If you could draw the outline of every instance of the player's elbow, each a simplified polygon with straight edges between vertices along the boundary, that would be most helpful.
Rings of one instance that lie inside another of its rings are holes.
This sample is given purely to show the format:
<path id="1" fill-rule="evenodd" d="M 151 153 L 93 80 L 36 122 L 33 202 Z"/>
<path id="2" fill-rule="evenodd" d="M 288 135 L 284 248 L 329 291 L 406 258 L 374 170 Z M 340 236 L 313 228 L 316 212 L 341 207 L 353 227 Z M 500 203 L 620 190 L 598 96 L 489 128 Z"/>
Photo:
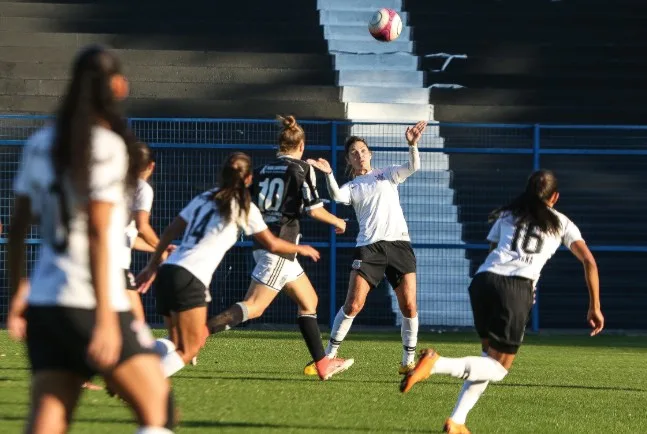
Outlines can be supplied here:
<path id="1" fill-rule="evenodd" d="M 315 208 L 311 209 L 308 209 L 306 212 L 309 217 L 316 219 L 320 214 L 320 212 L 322 208 Z"/>

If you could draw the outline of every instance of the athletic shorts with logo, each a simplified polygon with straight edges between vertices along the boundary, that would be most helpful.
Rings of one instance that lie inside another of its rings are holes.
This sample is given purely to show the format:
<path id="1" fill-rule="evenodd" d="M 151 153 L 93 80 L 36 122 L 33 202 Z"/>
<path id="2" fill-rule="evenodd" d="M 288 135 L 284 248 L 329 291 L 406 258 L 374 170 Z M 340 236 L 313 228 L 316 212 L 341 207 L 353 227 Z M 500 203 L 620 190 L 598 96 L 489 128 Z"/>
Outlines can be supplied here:
<path id="1" fill-rule="evenodd" d="M 396 288 L 401 282 L 404 275 L 416 272 L 416 258 L 410 242 L 406 241 L 380 241 L 364 246 L 356 247 L 354 253 L 352 268 L 359 274 L 374 288 L 386 277 L 393 288 Z"/>
<path id="2" fill-rule="evenodd" d="M 27 347 L 32 372 L 48 370 L 58 370 L 76 373 L 87 380 L 98 373 L 97 369 L 89 363 L 87 353 L 94 327 L 96 311 L 92 309 L 85 309 L 60 306 L 32 306 L 26 310 L 27 328 Z M 119 312 L 118 317 L 122 342 L 121 352 L 117 366 L 137 354 L 155 354 L 153 350 L 155 340 L 148 327 L 145 323 L 135 320 L 131 312 Z"/>
<path id="3" fill-rule="evenodd" d="M 211 297 L 209 289 L 196 277 L 188 270 L 180 266 L 173 264 L 164 264 L 159 269 L 153 285 L 156 298 L 156 309 L 158 314 L 169 317 L 171 312 L 181 312 L 195 308 L 207 306 L 211 301 Z"/>
<path id="4" fill-rule="evenodd" d="M 266 250 L 258 249 L 253 252 L 256 265 L 251 275 L 252 279 L 279 292 L 285 285 L 298 279 L 304 272 L 297 259 L 291 260 L 282 257 L 268 252 Z"/>
<path id="5" fill-rule="evenodd" d="M 505 276 L 489 272 L 482 272 L 475 275 L 470 285 L 469 291 L 475 327 L 481 339 L 488 339 L 491 347 L 503 353 L 516 354 L 523 340 L 525 330 L 533 303 L 533 281 L 524 277 L 512 276 Z"/>

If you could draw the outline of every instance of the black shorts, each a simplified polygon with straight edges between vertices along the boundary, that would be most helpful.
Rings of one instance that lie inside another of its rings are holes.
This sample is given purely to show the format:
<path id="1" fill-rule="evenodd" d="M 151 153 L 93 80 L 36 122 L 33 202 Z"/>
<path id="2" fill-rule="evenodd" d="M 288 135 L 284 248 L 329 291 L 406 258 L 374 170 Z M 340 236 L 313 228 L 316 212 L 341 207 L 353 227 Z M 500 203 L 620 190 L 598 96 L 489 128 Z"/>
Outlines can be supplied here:
<path id="1" fill-rule="evenodd" d="M 380 241 L 372 244 L 355 248 L 354 257 L 352 268 L 368 282 L 372 287 L 376 287 L 382 280 L 385 276 L 394 289 L 400 284 L 404 275 L 410 273 L 416 273 L 416 258 L 410 242 L 406 241 Z"/>
<path id="2" fill-rule="evenodd" d="M 184 268 L 180 266 L 172 264 L 167 264 L 160 267 L 153 285 L 156 298 L 156 303 L 157 313 L 164 316 L 170 316 L 170 312 L 180 312 L 207 305 L 210 300 L 208 290 L 203 283 L 190 272 Z"/>
<path id="3" fill-rule="evenodd" d="M 533 303 L 533 283 L 530 279 L 514 276 L 504 276 L 488 272 L 484 272 L 476 275 L 470 284 L 469 291 L 475 327 L 481 339 L 488 339 L 491 347 L 500 352 L 512 354 L 516 354 L 522 342 Z"/>
<path id="4" fill-rule="evenodd" d="M 134 276 L 130 270 L 126 269 L 124 271 L 125 275 L 126 289 L 129 290 L 137 290 L 137 288 Z"/>
<path id="5" fill-rule="evenodd" d="M 87 361 L 87 352 L 95 322 L 95 310 L 56 306 L 29 306 L 26 313 L 27 325 L 27 346 L 32 372 L 47 370 L 59 370 L 73 372 L 88 379 L 99 372 Z M 138 354 L 154 354 L 153 348 L 155 341 L 146 324 L 135 321 L 131 312 L 118 312 L 122 341 L 122 347 L 118 365 Z"/>

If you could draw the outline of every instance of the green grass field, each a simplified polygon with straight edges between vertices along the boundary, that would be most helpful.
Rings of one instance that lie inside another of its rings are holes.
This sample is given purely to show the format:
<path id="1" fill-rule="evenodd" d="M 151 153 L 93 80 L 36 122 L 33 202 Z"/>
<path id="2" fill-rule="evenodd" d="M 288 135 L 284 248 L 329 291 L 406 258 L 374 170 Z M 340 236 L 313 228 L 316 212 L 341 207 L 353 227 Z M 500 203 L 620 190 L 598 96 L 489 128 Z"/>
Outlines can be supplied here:
<path id="1" fill-rule="evenodd" d="M 401 352 L 399 333 L 351 333 L 342 347 L 342 356 L 356 358 L 355 366 L 326 383 L 302 375 L 302 368 L 309 357 L 298 332 L 233 331 L 211 339 L 200 355 L 198 365 L 187 367 L 173 378 L 174 390 L 182 412 L 182 421 L 177 433 L 217 433 L 376 432 L 438 432 L 453 406 L 462 382 L 449 377 L 433 377 L 404 396 L 398 392 L 399 377 L 396 372 Z M 468 427 L 477 433 L 647 433 L 647 337 L 529 336 L 512 371 L 502 383 L 490 386 L 468 419 Z M 3 330 L 0 335 L 0 433 L 19 433 L 27 410 L 28 365 L 22 345 L 11 342 Z M 72 433 L 132 433 L 136 429 L 130 413 L 121 403 L 102 392 L 86 392 L 76 415 Z M 472 334 L 421 334 L 419 348 L 433 346 L 444 356 L 478 355 L 479 349 Z"/>

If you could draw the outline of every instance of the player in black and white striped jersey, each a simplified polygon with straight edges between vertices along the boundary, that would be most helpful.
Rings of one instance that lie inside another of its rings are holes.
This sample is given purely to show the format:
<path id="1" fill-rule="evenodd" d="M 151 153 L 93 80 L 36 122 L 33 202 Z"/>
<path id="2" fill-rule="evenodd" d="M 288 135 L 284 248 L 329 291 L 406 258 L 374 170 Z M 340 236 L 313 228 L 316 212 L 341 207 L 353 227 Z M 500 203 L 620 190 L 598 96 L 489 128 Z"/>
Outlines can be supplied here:
<path id="1" fill-rule="evenodd" d="M 19 338 L 26 337 L 32 373 L 31 409 L 26 431 L 31 433 L 66 432 L 81 393 L 83 383 L 97 373 L 133 408 L 140 426 L 138 433 L 170 433 L 169 386 L 163 375 L 159 360 L 152 350 L 154 340 L 145 325 L 135 322 L 125 290 L 124 274 L 121 265 L 127 209 L 127 197 L 136 184 L 138 163 L 132 137 L 117 107 L 118 101 L 126 97 L 128 86 L 117 59 L 113 54 L 99 47 L 91 47 L 82 51 L 75 60 L 71 82 L 61 103 L 54 125 L 43 128 L 28 139 L 15 183 L 16 198 L 10 235 L 11 335 Z M 32 219 L 40 224 L 42 239 L 38 259 L 29 284 L 25 276 L 24 239 Z"/>
<path id="2" fill-rule="evenodd" d="M 416 297 L 416 257 L 411 245 L 407 224 L 400 203 L 397 186 L 419 169 L 420 162 L 417 144 L 427 125 L 423 120 L 405 130 L 405 135 L 409 148 L 409 162 L 373 170 L 371 162 L 372 154 L 365 140 L 355 136 L 348 138 L 345 144 L 346 160 L 353 179 L 339 188 L 329 163 L 323 159 L 307 161 L 325 173 L 331 198 L 340 203 L 353 206 L 359 223 L 359 230 L 346 299 L 336 316 L 326 352 L 329 357 L 335 357 L 339 347 L 349 331 L 355 317 L 363 308 L 369 291 L 374 288 L 386 277 L 395 291 L 402 316 L 401 334 L 403 347 L 402 359 L 398 372 L 403 375 L 413 368 L 418 331 L 418 321 Z M 307 375 L 312 375 L 312 365 L 308 364 L 303 371 Z"/>
<path id="3" fill-rule="evenodd" d="M 252 189 L 254 199 L 262 213 L 265 221 L 275 235 L 287 241 L 298 243 L 300 236 L 300 220 L 304 214 L 335 227 L 336 233 L 344 233 L 346 226 L 345 222 L 327 211 L 318 195 L 314 170 L 302 158 L 305 147 L 305 133 L 293 116 L 279 117 L 283 127 L 279 135 L 279 154 L 277 159 L 256 169 Z M 298 306 L 298 322 L 300 330 L 312 357 L 314 374 L 324 380 L 349 368 L 353 363 L 353 359 L 325 358 L 316 312 L 318 301 L 317 294 L 294 254 L 280 255 L 269 252 L 256 242 L 254 248 L 255 267 L 252 273 L 252 282 L 243 301 L 232 306 L 224 312 L 209 320 L 210 333 L 222 332 L 248 320 L 260 317 L 281 290 L 285 290 Z"/>
<path id="4" fill-rule="evenodd" d="M 300 254 L 318 261 L 319 253 L 310 246 L 299 246 L 276 237 L 268 229 L 257 207 L 252 203 L 248 187 L 252 181 L 251 159 L 246 154 L 238 152 L 230 155 L 223 165 L 219 187 L 199 195 L 188 204 L 165 230 L 155 252 L 144 270 L 138 275 L 137 280 L 143 291 L 156 275 L 154 286 L 158 313 L 171 318 L 171 326 L 177 329 L 178 337 L 173 343 L 166 340 L 162 362 L 166 376 L 170 376 L 182 369 L 196 355 L 204 343 L 207 315 L 207 305 L 212 300 L 209 289 L 213 274 L 226 253 L 236 243 L 241 229 L 246 235 L 252 235 L 262 246 L 275 254 Z M 180 245 L 158 270 L 159 259 L 170 243 L 182 234 L 184 234 Z"/>
<path id="5" fill-rule="evenodd" d="M 432 374 L 446 374 L 465 380 L 453 413 L 446 421 L 444 427 L 445 432 L 459 434 L 470 433 L 465 424 L 466 416 L 476 403 L 490 381 L 498 382 L 504 379 L 511 367 L 522 341 L 533 302 L 534 287 L 545 264 L 563 243 L 583 264 L 590 299 L 587 320 L 592 329 L 591 336 L 598 334 L 604 328 L 604 318 L 600 309 L 598 272 L 595 260 L 576 225 L 564 215 L 553 209 L 559 197 L 557 179 L 551 171 L 541 169 L 530 176 L 524 192 L 509 204 L 493 212 L 494 223 L 487 237 L 491 244 L 491 250 L 485 261 L 478 270 L 469 288 L 475 326 L 481 340 L 483 353 L 481 357 L 467 357 L 459 359 L 441 357 L 432 350 L 424 350 L 415 368 L 401 383 L 401 392 L 408 392 L 415 383 L 427 378 Z"/>

